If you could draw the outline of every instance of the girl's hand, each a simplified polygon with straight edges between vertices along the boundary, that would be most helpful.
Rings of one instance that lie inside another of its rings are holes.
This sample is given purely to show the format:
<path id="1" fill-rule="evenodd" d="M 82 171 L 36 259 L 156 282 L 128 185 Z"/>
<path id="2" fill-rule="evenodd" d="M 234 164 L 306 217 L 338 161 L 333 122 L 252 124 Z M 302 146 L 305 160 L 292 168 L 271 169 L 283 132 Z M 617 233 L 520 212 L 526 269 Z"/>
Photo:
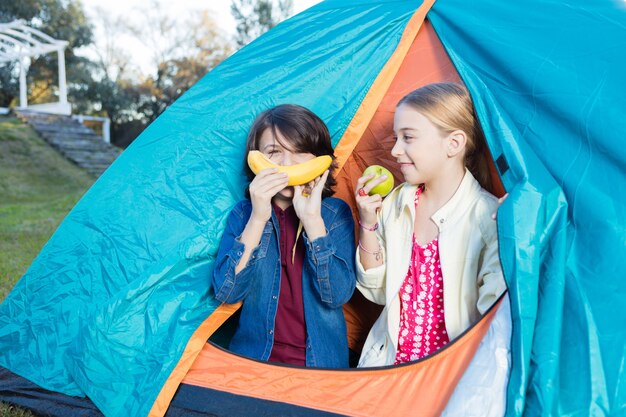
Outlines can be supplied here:
<path id="1" fill-rule="evenodd" d="M 285 173 L 281 173 L 275 168 L 270 168 L 262 171 L 257 174 L 250 184 L 249 189 L 252 206 L 252 210 L 251 219 L 265 223 L 270 219 L 272 211 L 271 202 L 272 198 L 279 192 L 287 186 L 288 182 L 288 175 Z"/>
<path id="2" fill-rule="evenodd" d="M 308 219 L 316 217 L 321 218 L 321 203 L 323 190 L 330 171 L 326 170 L 323 174 L 307 184 L 294 186 L 294 192 L 293 203 L 295 212 L 304 224 Z"/>
<path id="3" fill-rule="evenodd" d="M 369 174 L 359 178 L 356 185 L 355 193 L 355 197 L 359 213 L 359 217 L 362 223 L 368 226 L 373 225 L 377 223 L 377 213 L 380 209 L 382 205 L 382 197 L 377 194 L 371 196 L 368 194 L 371 189 L 386 179 L 386 176 L 382 176 L 368 183 L 371 179 L 375 177 L 375 174 Z"/>
<path id="4" fill-rule="evenodd" d="M 323 189 L 329 174 L 328 170 L 319 177 L 305 185 L 294 186 L 294 191 L 293 204 L 296 214 L 302 223 L 302 225 L 311 241 L 326 235 L 326 230 L 324 222 L 321 216 L 321 202 Z"/>

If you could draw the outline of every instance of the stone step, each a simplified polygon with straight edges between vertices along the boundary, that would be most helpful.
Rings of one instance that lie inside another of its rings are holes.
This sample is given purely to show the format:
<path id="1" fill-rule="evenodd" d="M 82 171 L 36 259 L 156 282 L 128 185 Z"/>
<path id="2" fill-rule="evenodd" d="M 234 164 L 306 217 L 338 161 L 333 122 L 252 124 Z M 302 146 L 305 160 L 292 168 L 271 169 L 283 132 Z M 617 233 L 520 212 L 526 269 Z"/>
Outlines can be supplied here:
<path id="1" fill-rule="evenodd" d="M 85 137 L 86 136 L 91 136 L 96 140 L 101 142 L 103 141 L 101 136 L 97 134 L 91 129 L 87 130 L 69 129 L 53 129 L 55 130 L 50 129 L 46 130 L 42 129 L 35 129 L 43 134 L 52 135 L 61 135 L 70 137 L 77 136 Z"/>
<path id="2" fill-rule="evenodd" d="M 42 135 L 46 141 L 60 147 L 81 148 L 88 148 L 96 150 L 109 150 L 113 152 L 119 153 L 119 150 L 102 141 L 89 136 L 67 136 L 59 134 L 60 135 Z"/>
<path id="3" fill-rule="evenodd" d="M 55 120 L 33 119 L 26 119 L 31 123 L 37 125 L 43 125 L 51 127 L 58 126 L 72 126 L 83 127 L 88 128 L 77 120 L 72 118 L 68 116 L 68 118 L 63 120 Z"/>
<path id="4" fill-rule="evenodd" d="M 103 141 L 101 137 L 92 130 L 69 116 L 16 111 L 17 116 L 31 126 L 41 137 L 66 158 L 96 177 L 106 170 L 122 151 L 118 148 Z"/>
<path id="5" fill-rule="evenodd" d="M 103 151 L 110 150 L 113 152 L 120 153 L 116 150 L 112 150 L 105 143 L 101 142 L 94 142 L 93 140 L 86 138 L 77 138 L 55 137 L 46 137 L 45 139 L 50 143 L 55 145 L 59 147 L 80 148 L 86 148 Z"/>
<path id="6" fill-rule="evenodd" d="M 77 150 L 69 150 L 65 149 L 61 151 L 62 154 L 76 162 L 85 162 L 90 161 L 95 163 L 96 162 L 103 164 L 110 163 L 110 159 L 114 159 L 113 157 L 114 155 Z"/>
<path id="7" fill-rule="evenodd" d="M 96 148 L 109 149 L 110 145 L 97 138 L 91 137 L 87 135 L 81 136 L 82 135 L 76 136 L 72 135 L 68 136 L 60 134 L 52 135 L 44 134 L 45 139 L 50 142 L 71 146 L 72 143 L 77 143 L 82 146 L 91 146 Z"/>
<path id="8" fill-rule="evenodd" d="M 92 130 L 84 126 L 77 126 L 68 124 L 66 125 L 54 124 L 56 125 L 47 125 L 44 123 L 28 123 L 36 130 L 40 132 L 60 133 L 85 134 L 95 134 Z"/>

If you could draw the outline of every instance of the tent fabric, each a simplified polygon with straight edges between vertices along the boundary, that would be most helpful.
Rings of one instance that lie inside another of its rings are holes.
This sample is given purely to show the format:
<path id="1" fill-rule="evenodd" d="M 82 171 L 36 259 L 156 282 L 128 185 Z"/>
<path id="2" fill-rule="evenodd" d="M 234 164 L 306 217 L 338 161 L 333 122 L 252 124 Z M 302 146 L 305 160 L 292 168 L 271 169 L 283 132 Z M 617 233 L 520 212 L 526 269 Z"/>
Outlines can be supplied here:
<path id="1" fill-rule="evenodd" d="M 501 177 L 510 196 L 498 212 L 501 259 L 511 294 L 514 325 L 513 343 L 513 369 L 510 383 L 507 415 L 575 415 L 614 416 L 626 414 L 626 375 L 624 366 L 626 354 L 626 265 L 621 261 L 626 255 L 626 150 L 615 137 L 616 132 L 626 132 L 626 98 L 623 73 L 626 57 L 626 6 L 618 1 L 568 2 L 538 0 L 514 3 L 491 0 L 472 3 L 471 14 L 463 0 L 438 1 L 429 14 L 431 22 L 473 98 L 492 153 L 497 160 L 502 154 L 509 168 Z"/>
<path id="2" fill-rule="evenodd" d="M 87 398 L 79 398 L 44 389 L 30 381 L 17 375 L 0 366 L 0 401 L 27 409 L 31 411 L 36 415 L 42 415 L 48 417 L 101 417 L 102 413 L 98 411 L 97 407 Z"/>
<path id="3" fill-rule="evenodd" d="M 422 73 L 420 80 L 460 79 L 469 89 L 504 187 L 510 194 L 497 214 L 501 259 L 511 298 L 513 366 L 507 396 L 507 415 L 582 415 L 609 416 L 626 414 L 626 378 L 623 366 L 626 355 L 625 266 L 619 260 L 626 256 L 625 152 L 618 135 L 626 130 L 626 98 L 621 75 L 626 59 L 626 8 L 615 0 L 590 3 L 529 0 L 525 2 L 438 0 L 427 15 L 433 26 L 420 24 L 421 15 L 431 4 L 418 1 L 328 0 L 284 22 L 219 65 L 159 117 L 105 172 L 65 219 L 22 278 L 0 306 L 0 365 L 46 390 L 68 395 L 87 396 L 105 416 L 147 415 L 179 401 L 173 391 L 196 357 L 205 353 L 203 339 L 211 330 L 207 321 L 218 306 L 209 287 L 209 278 L 226 214 L 244 194 L 243 156 L 246 131 L 257 113 L 279 103 L 296 103 L 311 108 L 328 124 L 334 144 L 345 160 L 339 187 L 349 200 L 351 182 L 361 166 L 385 153 L 389 138 L 370 153 L 387 127 L 401 73 L 423 70 L 421 56 L 411 57 L 419 40 L 407 46 L 402 40 L 416 32 L 428 37 L 437 74 Z M 363 135 L 349 133 L 356 126 Z"/>
<path id="4" fill-rule="evenodd" d="M 338 417 L 343 415 L 323 411 L 313 408 L 307 408 L 280 401 L 271 401 L 243 395 L 237 395 L 222 391 L 209 389 L 186 384 L 182 384 L 165 416 L 170 417 L 172 409 L 181 409 L 186 411 L 181 417 L 194 416 L 203 417 L 208 415 L 212 417 L 245 417 L 249 416 L 268 417 L 280 416 L 285 417 Z"/>
<path id="5" fill-rule="evenodd" d="M 191 367 L 195 362 L 196 358 L 205 345 L 210 336 L 222 325 L 240 308 L 242 303 L 235 304 L 223 304 L 216 308 L 192 335 L 181 357 L 163 385 L 148 414 L 149 416 L 164 415 L 168 408 L 172 399 L 176 393 L 181 382 Z"/>
<path id="6" fill-rule="evenodd" d="M 164 417 L 204 417 L 208 415 L 214 417 L 246 417 L 250 416 L 261 417 L 277 416 L 286 417 L 330 417 L 339 415 L 282 402 L 270 401 L 213 390 L 181 383 L 167 410 Z M 87 398 L 79 398 L 44 389 L 26 379 L 0 367 L 0 401 L 31 410 L 35 415 L 50 417 L 102 417 L 103 415 L 93 403 Z"/>

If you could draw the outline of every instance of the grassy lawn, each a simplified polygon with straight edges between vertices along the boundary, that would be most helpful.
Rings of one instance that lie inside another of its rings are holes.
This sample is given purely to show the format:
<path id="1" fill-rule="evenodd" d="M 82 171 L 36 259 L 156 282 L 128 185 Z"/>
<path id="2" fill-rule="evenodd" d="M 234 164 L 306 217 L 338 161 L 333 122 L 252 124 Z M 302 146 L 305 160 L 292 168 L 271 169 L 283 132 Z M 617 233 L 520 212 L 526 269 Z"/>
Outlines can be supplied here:
<path id="1" fill-rule="evenodd" d="M 34 417 L 34 415 L 28 411 L 9 405 L 0 402 L 0 417 Z"/>
<path id="2" fill-rule="evenodd" d="M 48 145 L 29 127 L 13 117 L 0 117 L 0 302 L 4 299 L 16 282 L 26 271 L 31 263 L 65 216 L 95 180 L 86 172 L 66 160 Z M 6 404 L 0 404 L 0 417 L 24 417 L 33 415 Z"/>
<path id="3" fill-rule="evenodd" d="M 84 171 L 65 159 L 42 140 L 31 128 L 14 118 L 0 117 L 0 300 L 3 300 L 15 283 L 23 274 L 64 217 L 92 183 L 93 179 Z"/>

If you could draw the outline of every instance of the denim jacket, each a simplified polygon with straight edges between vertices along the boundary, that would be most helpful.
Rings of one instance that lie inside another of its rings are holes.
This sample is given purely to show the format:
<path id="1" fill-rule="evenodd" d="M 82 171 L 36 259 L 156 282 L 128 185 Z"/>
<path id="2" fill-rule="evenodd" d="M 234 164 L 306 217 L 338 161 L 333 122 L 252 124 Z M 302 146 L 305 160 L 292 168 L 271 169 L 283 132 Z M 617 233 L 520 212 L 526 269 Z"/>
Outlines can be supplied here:
<path id="1" fill-rule="evenodd" d="M 339 368 L 348 366 L 348 349 L 346 325 L 341 306 L 349 300 L 355 288 L 355 273 L 354 254 L 355 250 L 354 223 L 350 208 L 342 200 L 335 198 L 322 199 L 321 213 L 328 235 L 310 241 L 304 231 L 305 255 L 302 273 L 304 312 L 307 332 L 306 349 L 306 365 L 312 367 Z M 253 250 L 246 266 L 236 275 L 235 269 L 244 251 L 244 245 L 239 239 L 251 215 L 252 205 L 249 200 L 242 200 L 232 209 L 220 244 L 213 275 L 213 287 L 218 300 L 227 303 L 243 302 L 239 325 L 231 341 L 230 348 L 233 352 L 261 360 L 269 360 L 274 342 L 274 324 L 280 291 L 281 271 L 278 221 L 274 213 L 265 226 L 259 245 Z"/>

